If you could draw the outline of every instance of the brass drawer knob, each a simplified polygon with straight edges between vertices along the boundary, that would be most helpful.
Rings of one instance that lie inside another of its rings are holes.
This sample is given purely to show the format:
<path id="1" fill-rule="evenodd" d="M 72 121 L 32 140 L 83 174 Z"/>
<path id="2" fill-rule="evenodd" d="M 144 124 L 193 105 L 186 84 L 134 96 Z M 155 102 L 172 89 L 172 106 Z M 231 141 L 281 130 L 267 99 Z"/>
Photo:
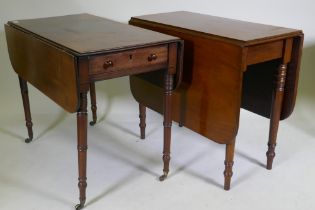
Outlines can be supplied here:
<path id="1" fill-rule="evenodd" d="M 155 54 L 150 54 L 148 57 L 148 61 L 150 62 L 157 59 L 157 55 Z"/>
<path id="2" fill-rule="evenodd" d="M 113 62 L 111 60 L 107 60 L 107 62 L 106 60 L 103 66 L 104 69 L 106 69 L 110 67 L 113 67 Z"/>

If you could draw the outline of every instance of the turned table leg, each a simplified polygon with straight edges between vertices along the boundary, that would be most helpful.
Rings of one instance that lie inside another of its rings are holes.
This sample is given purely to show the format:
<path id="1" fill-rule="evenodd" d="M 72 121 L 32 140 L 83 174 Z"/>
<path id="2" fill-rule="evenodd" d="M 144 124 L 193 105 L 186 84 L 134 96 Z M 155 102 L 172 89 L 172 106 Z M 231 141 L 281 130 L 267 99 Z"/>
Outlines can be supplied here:
<path id="1" fill-rule="evenodd" d="M 275 151 L 277 135 L 280 117 L 281 113 L 283 97 L 285 84 L 286 74 L 287 65 L 285 64 L 281 64 L 277 70 L 275 76 L 275 86 L 273 94 L 270 119 L 269 141 L 268 142 L 268 151 L 266 152 L 267 160 L 267 169 L 271 171 L 272 167 L 273 160 L 275 156 Z"/>
<path id="2" fill-rule="evenodd" d="M 97 120 L 97 112 L 96 97 L 95 84 L 96 83 L 92 82 L 90 84 L 90 95 L 91 103 L 92 117 L 93 117 L 91 122 L 89 124 L 92 126 L 96 124 Z"/>
<path id="3" fill-rule="evenodd" d="M 172 119 L 171 118 L 171 101 L 172 93 L 173 81 L 173 77 L 170 73 L 165 73 L 164 84 L 164 99 L 163 103 L 164 111 L 164 124 L 163 122 L 164 128 L 164 139 L 163 158 L 164 166 L 163 170 L 163 174 L 164 175 L 160 176 L 160 181 L 161 181 L 165 180 L 168 174 L 169 170 L 170 154 L 171 134 Z"/>
<path id="4" fill-rule="evenodd" d="M 25 139 L 25 142 L 28 143 L 32 141 L 33 137 L 33 132 L 32 128 L 33 124 L 32 122 L 30 108 L 28 92 L 27 82 L 20 77 L 19 76 L 19 81 L 21 92 L 23 104 L 25 116 L 27 131 L 28 129 L 28 135 L 29 137 Z"/>
<path id="5" fill-rule="evenodd" d="M 231 178 L 233 174 L 232 168 L 234 163 L 233 158 L 234 160 L 234 151 L 235 145 L 235 141 L 234 139 L 233 143 L 227 144 L 226 147 L 226 155 L 224 163 L 225 165 L 224 175 L 225 179 L 224 184 L 224 188 L 225 190 L 229 190 L 230 188 Z"/>
<path id="6" fill-rule="evenodd" d="M 140 129 L 140 137 L 141 139 L 145 139 L 145 135 L 146 121 L 146 108 L 143 104 L 139 103 L 139 115 L 140 121 L 139 125 Z"/>
<path id="7" fill-rule="evenodd" d="M 87 151 L 88 148 L 87 143 L 87 94 L 86 92 L 84 93 L 80 93 L 80 107 L 78 112 L 77 113 L 77 133 L 78 143 L 77 147 L 78 153 L 78 164 L 79 172 L 78 185 L 80 193 L 80 204 L 76 205 L 76 210 L 82 209 L 84 206 L 86 199 L 86 192 L 87 182 L 86 173 Z"/>

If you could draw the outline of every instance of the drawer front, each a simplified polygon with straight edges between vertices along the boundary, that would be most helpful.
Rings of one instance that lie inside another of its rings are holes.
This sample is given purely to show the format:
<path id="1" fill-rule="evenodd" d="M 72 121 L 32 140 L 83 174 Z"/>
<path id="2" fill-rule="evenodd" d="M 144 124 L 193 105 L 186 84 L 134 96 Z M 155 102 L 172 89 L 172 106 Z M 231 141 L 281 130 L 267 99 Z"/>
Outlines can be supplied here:
<path id="1" fill-rule="evenodd" d="M 168 48 L 167 44 L 162 46 L 159 46 L 129 50 L 117 53 L 110 53 L 112 54 L 94 56 L 90 58 L 90 77 L 95 80 L 108 79 L 123 76 L 131 75 L 155 70 L 167 67 L 168 53 Z"/>

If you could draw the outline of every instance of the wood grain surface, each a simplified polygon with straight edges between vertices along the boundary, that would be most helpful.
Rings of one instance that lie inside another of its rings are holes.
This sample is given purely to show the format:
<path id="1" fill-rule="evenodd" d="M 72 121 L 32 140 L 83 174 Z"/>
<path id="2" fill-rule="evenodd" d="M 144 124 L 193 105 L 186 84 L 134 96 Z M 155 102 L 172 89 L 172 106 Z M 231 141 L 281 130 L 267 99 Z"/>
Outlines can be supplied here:
<path id="1" fill-rule="evenodd" d="M 150 45 L 153 43 L 158 43 L 172 41 L 176 40 L 178 38 L 143 29 L 96 16 L 88 14 L 77 14 L 73 15 L 55 17 L 25 20 L 10 21 L 8 24 L 29 32 L 63 48 L 65 50 L 78 54 L 87 54 L 124 49 L 130 48 L 141 45 Z"/>

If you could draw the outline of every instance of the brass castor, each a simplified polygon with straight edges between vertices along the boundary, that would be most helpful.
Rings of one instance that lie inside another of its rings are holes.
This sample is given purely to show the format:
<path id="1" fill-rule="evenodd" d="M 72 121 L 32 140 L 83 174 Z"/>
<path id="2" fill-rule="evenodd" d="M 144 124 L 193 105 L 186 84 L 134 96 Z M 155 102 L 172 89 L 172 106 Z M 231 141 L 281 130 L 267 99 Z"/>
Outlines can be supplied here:
<path id="1" fill-rule="evenodd" d="M 30 143 L 31 142 L 33 138 L 26 138 L 25 141 L 25 143 Z"/>
<path id="2" fill-rule="evenodd" d="M 162 174 L 159 178 L 160 181 L 164 181 L 167 177 L 168 176 L 168 172 L 163 172 L 163 176 Z"/>
<path id="3" fill-rule="evenodd" d="M 75 207 L 76 210 L 80 210 L 84 208 L 84 204 L 77 204 Z"/>

